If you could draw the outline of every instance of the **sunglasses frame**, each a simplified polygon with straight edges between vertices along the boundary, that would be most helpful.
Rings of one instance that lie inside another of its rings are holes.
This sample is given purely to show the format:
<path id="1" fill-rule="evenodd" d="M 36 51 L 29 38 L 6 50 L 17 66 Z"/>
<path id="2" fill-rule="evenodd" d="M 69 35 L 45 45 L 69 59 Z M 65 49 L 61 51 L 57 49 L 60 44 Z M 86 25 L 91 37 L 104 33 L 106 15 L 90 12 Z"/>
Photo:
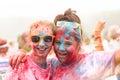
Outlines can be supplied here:
<path id="1" fill-rule="evenodd" d="M 46 43 L 46 41 L 44 39 L 45 37 L 50 36 L 52 37 L 52 41 L 49 42 L 53 42 L 53 41 L 55 37 L 54 35 L 41 36 L 35 35 L 30 35 L 30 40 L 34 43 L 39 43 L 42 38 Z M 32 37 L 35 36 L 39 37 L 39 41 L 35 42 L 32 41 Z"/>

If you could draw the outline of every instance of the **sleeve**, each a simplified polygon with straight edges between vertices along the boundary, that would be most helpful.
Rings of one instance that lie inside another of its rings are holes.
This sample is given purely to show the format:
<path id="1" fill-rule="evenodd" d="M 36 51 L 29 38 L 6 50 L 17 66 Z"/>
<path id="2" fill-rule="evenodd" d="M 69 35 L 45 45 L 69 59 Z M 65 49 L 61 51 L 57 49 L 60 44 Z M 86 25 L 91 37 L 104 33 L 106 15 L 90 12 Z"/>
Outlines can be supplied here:
<path id="1" fill-rule="evenodd" d="M 88 58 L 87 56 L 84 62 L 86 63 L 86 70 L 85 75 L 87 75 L 90 79 L 91 80 L 102 80 L 109 76 L 112 76 L 110 75 L 114 74 L 115 65 L 114 64 L 114 60 L 115 52 L 107 52 L 101 51 L 97 51 L 93 53 L 92 52 L 89 56 L 88 54 Z"/>

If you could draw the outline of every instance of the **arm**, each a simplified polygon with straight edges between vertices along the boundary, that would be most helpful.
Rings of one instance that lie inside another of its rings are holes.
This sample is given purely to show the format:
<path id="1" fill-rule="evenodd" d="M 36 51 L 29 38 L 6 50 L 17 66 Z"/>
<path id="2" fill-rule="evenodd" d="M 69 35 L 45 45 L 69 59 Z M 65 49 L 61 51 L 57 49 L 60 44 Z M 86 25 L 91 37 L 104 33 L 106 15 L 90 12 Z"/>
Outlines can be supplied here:
<path id="1" fill-rule="evenodd" d="M 118 66 L 116 65 L 120 64 L 120 49 L 116 51 L 115 54 L 115 65 Z"/>
<path id="2" fill-rule="evenodd" d="M 103 51 L 104 49 L 102 42 L 101 33 L 104 27 L 105 22 L 103 21 L 99 21 L 95 28 L 94 35 L 94 42 L 96 51 Z"/>
<path id="3" fill-rule="evenodd" d="M 26 51 L 20 50 L 18 51 L 12 55 L 10 56 L 9 61 L 11 67 L 14 68 L 18 68 L 20 63 L 23 62 L 25 62 L 27 54 L 24 52 Z"/>

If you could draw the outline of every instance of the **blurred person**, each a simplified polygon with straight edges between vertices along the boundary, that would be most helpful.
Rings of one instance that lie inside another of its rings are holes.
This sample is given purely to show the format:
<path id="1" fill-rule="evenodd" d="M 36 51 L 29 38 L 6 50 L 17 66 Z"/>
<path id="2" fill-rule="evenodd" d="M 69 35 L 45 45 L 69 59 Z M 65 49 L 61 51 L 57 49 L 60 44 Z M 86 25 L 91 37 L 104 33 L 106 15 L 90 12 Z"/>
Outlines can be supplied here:
<path id="1" fill-rule="evenodd" d="M 9 67 L 9 64 L 8 59 L 9 61 L 8 56 L 8 49 L 9 51 L 8 41 L 6 39 L 0 38 L 0 79 L 1 80 L 1 79 L 4 80 L 4 76 Z"/>
<path id="2" fill-rule="evenodd" d="M 115 50 L 120 48 L 120 26 L 118 25 L 113 25 L 109 28 L 108 32 L 107 37 L 109 41 L 108 46 L 109 46 L 109 50 Z M 120 63 L 118 66 L 116 62 L 117 67 L 115 69 L 115 74 L 119 74 L 120 76 Z"/>
<path id="3" fill-rule="evenodd" d="M 20 49 L 21 49 L 25 50 L 28 54 L 31 50 L 30 41 L 29 36 L 29 32 L 25 31 L 27 32 L 24 32 L 20 35 L 19 35 L 17 39 L 18 43 L 19 50 Z"/>
<path id="4" fill-rule="evenodd" d="M 5 79 L 3 80 L 50 80 L 51 78 L 52 73 L 51 66 L 50 62 L 47 59 L 48 54 L 52 48 L 53 41 L 54 37 L 53 33 L 54 27 L 53 23 L 50 22 L 45 20 L 46 21 L 41 21 L 43 20 L 36 22 L 31 25 L 29 33 L 30 38 L 30 42 L 29 45 L 30 43 L 32 47 L 32 51 L 31 54 L 26 57 L 28 59 L 25 62 L 20 64 L 19 68 L 15 68 L 15 69 L 10 68 L 7 72 L 5 76 Z M 24 51 L 20 54 L 24 54 L 25 53 Z M 16 52 L 19 53 L 19 52 L 20 51 Z M 18 59 L 17 56 L 16 59 Z"/>
<path id="5" fill-rule="evenodd" d="M 109 41 L 109 49 L 112 50 L 110 49 L 115 50 L 120 48 L 120 26 L 118 25 L 113 25 L 109 28 L 107 36 Z"/>
<path id="6" fill-rule="evenodd" d="M 103 43 L 103 39 L 101 35 L 102 31 L 104 28 L 104 26 L 105 22 L 103 21 L 99 21 L 95 27 L 94 32 L 93 36 L 92 34 L 92 39 L 91 39 L 86 35 L 83 36 L 83 46 L 82 47 L 85 53 L 87 52 L 88 53 L 95 51 L 103 51 L 104 49 Z"/>

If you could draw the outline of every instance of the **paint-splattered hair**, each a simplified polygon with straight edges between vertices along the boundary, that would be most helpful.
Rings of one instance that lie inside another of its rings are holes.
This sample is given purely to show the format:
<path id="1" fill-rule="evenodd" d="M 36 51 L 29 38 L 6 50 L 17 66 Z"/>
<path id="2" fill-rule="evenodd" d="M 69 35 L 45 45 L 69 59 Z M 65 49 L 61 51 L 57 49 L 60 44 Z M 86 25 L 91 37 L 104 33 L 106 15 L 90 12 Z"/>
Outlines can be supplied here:
<path id="1" fill-rule="evenodd" d="M 65 14 L 60 14 L 55 17 L 54 22 L 56 26 L 58 20 L 59 21 L 63 21 L 76 22 L 80 24 L 81 24 L 81 21 L 79 17 L 75 14 L 77 12 L 70 9 L 72 8 L 70 8 L 63 13 Z M 80 31 L 81 33 L 78 34 L 81 34 L 81 36 L 78 35 L 74 37 L 78 38 L 76 39 L 80 41 L 82 39 L 82 27 Z"/>
<path id="2" fill-rule="evenodd" d="M 36 32 L 38 28 L 35 27 L 48 26 L 51 28 L 51 29 L 53 33 L 55 28 L 54 23 L 51 22 L 47 20 L 39 20 L 41 21 L 34 22 L 30 27 L 30 33 L 34 30 L 36 29 Z"/>

